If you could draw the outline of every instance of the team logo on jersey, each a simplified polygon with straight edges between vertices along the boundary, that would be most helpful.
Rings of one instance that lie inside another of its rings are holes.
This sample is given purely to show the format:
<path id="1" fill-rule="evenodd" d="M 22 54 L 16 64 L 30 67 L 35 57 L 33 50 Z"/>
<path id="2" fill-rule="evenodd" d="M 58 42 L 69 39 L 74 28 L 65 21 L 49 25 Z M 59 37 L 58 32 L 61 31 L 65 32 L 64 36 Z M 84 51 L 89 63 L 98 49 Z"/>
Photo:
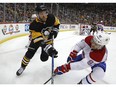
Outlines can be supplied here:
<path id="1" fill-rule="evenodd" d="M 90 60 L 86 63 L 91 66 L 95 65 L 96 64 L 92 61 L 94 60 Z"/>

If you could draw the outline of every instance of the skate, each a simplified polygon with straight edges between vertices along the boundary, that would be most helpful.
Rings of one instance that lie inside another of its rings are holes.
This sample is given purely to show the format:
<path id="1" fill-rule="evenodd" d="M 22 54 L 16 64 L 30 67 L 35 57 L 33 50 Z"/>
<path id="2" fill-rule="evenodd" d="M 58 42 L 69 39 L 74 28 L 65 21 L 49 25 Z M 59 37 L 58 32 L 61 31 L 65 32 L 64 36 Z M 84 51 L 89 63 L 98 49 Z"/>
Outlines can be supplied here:
<path id="1" fill-rule="evenodd" d="M 17 76 L 20 76 L 23 72 L 25 69 L 24 67 L 20 67 L 16 73 Z"/>
<path id="2" fill-rule="evenodd" d="M 82 80 L 78 83 L 76 84 L 82 84 Z"/>

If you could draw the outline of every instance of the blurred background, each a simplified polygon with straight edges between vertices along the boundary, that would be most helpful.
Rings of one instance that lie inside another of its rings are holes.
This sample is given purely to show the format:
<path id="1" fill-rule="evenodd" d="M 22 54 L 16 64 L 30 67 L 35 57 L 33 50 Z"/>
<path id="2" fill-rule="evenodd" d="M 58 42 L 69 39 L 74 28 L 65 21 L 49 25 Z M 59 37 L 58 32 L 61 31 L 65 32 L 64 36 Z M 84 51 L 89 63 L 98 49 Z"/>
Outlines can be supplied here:
<path id="1" fill-rule="evenodd" d="M 38 5 L 44 5 L 48 8 L 48 12 L 53 14 L 59 18 L 62 24 L 64 23 L 67 24 L 79 24 L 77 23 L 91 24 L 93 22 L 98 22 L 96 23 L 103 22 L 105 26 L 116 26 L 116 3 L 0 3 L 0 23 L 6 23 L 10 22 L 11 23 L 15 23 L 30 22 L 31 20 L 31 15 L 35 13 L 35 7 Z"/>

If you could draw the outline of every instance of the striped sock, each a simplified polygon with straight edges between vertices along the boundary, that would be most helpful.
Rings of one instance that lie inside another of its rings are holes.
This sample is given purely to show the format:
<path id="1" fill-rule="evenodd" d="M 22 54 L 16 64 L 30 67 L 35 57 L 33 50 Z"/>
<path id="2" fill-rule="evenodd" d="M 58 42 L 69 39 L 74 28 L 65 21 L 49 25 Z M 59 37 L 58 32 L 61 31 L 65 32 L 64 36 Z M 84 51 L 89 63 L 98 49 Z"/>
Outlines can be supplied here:
<path id="1" fill-rule="evenodd" d="M 26 67 L 30 61 L 30 59 L 25 56 L 24 56 L 22 61 L 21 64 L 22 67 Z"/>

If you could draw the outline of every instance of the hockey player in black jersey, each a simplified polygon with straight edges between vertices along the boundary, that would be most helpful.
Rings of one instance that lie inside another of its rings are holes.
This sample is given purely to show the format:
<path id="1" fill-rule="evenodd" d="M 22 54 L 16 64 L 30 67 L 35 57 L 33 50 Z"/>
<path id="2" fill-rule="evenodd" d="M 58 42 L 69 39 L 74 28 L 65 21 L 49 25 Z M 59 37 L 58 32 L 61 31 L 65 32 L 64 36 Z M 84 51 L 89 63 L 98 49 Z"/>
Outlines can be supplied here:
<path id="1" fill-rule="evenodd" d="M 93 36 L 95 32 L 98 33 L 97 26 L 97 24 L 96 23 L 92 23 L 90 31 L 90 35 L 92 31 L 93 32 L 92 34 Z"/>
<path id="2" fill-rule="evenodd" d="M 32 39 L 27 51 L 24 56 L 21 63 L 21 66 L 16 73 L 17 76 L 21 75 L 25 69 L 27 65 L 28 65 L 30 61 L 33 57 L 39 47 L 43 48 L 42 49 L 40 56 L 41 61 L 43 61 L 44 62 L 48 60 L 48 57 L 54 55 L 54 57 L 57 57 L 58 52 L 56 50 L 53 46 L 52 48 L 52 43 L 53 43 L 52 39 L 53 35 L 55 39 L 56 38 L 59 30 L 59 27 L 60 23 L 58 19 L 54 15 L 50 14 L 49 15 L 45 6 L 41 5 L 42 6 L 37 6 L 35 10 L 36 10 L 37 14 L 37 18 L 31 23 L 29 28 L 31 33 Z"/>

